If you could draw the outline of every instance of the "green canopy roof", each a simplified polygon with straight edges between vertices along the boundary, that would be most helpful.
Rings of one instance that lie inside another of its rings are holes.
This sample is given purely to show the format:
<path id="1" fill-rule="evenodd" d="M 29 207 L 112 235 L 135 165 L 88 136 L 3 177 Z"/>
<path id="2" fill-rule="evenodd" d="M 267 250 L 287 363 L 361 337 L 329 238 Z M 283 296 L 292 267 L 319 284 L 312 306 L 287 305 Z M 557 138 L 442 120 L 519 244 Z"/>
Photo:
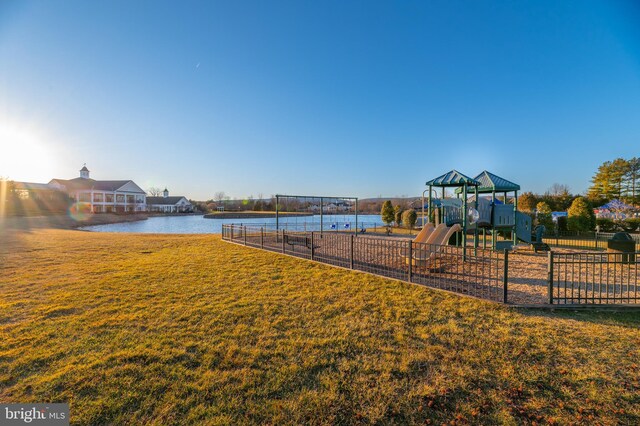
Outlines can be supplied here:
<path id="1" fill-rule="evenodd" d="M 452 187 L 473 186 L 478 186 L 481 184 L 476 180 L 472 179 L 465 175 L 455 170 L 449 172 L 431 180 L 427 181 L 425 185 L 431 186 L 442 187 Z"/>
<path id="2" fill-rule="evenodd" d="M 505 179 L 489 172 L 485 170 L 475 177 L 474 179 L 479 182 L 478 193 L 507 192 L 517 191 L 521 189 L 519 185 Z M 456 189 L 456 193 L 463 192 L 459 189 Z"/>

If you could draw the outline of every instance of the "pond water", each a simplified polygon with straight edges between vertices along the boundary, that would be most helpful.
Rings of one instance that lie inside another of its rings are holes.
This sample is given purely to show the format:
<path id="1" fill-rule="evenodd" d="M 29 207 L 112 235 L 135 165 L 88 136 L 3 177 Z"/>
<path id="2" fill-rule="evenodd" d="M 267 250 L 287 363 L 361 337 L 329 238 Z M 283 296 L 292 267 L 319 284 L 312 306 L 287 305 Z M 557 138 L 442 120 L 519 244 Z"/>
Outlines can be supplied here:
<path id="1" fill-rule="evenodd" d="M 221 233 L 223 224 L 239 224 L 265 227 L 271 229 L 275 228 L 275 218 L 237 219 L 206 219 L 202 216 L 159 216 L 140 221 L 88 226 L 80 229 L 91 231 L 102 232 L 114 232 L 137 233 L 201 234 L 205 233 L 217 234 Z M 301 217 L 279 217 L 280 228 L 295 230 L 320 231 L 320 215 Z M 353 229 L 356 225 L 354 215 L 323 215 L 323 230 L 342 229 Z M 358 227 L 364 226 L 368 227 L 381 226 L 382 222 L 379 215 L 358 215 Z"/>

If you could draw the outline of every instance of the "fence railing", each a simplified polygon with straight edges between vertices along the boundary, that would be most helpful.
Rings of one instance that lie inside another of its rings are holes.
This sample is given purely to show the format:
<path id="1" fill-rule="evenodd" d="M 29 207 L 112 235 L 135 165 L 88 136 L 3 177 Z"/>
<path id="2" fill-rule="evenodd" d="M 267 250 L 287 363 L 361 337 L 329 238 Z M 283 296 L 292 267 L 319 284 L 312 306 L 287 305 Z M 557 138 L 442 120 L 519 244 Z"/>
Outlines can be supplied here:
<path id="1" fill-rule="evenodd" d="M 640 252 L 632 253 L 556 253 L 550 252 L 548 266 L 549 304 L 640 304 L 640 286 L 638 282 L 640 263 Z"/>
<path id="2" fill-rule="evenodd" d="M 556 233 L 553 232 L 545 233 L 542 240 L 550 246 L 558 247 L 593 250 L 607 250 L 607 241 L 613 237 L 614 233 L 591 232 L 582 232 L 560 231 Z M 636 243 L 636 250 L 640 251 L 640 235 L 634 234 L 630 234 Z"/>
<path id="3" fill-rule="evenodd" d="M 462 247 L 414 243 L 409 239 L 404 240 L 362 235 L 357 236 L 352 233 L 277 230 L 245 225 L 222 225 L 222 239 L 262 249 L 279 252 L 328 264 L 362 271 L 432 287 L 500 302 L 507 302 L 507 278 L 505 266 L 508 261 L 508 253 L 494 251 L 487 249 L 469 249 L 464 253 Z"/>
<path id="4" fill-rule="evenodd" d="M 347 221 L 325 220 L 322 226 L 322 232 L 356 232 L 360 234 L 366 233 L 371 234 L 415 235 L 421 230 L 418 228 L 409 229 L 401 226 L 390 226 L 377 222 L 358 222 L 356 227 L 355 221 Z M 257 222 L 246 223 L 247 227 L 253 228 L 260 227 L 270 231 L 281 230 L 304 232 L 320 232 L 321 228 L 320 222 L 310 222 L 306 221 L 301 223 L 291 222 L 282 222 L 276 225 L 275 223 L 255 223 Z M 245 224 L 240 223 L 233 226 L 244 226 Z"/>
<path id="5" fill-rule="evenodd" d="M 329 232 L 277 230 L 254 226 L 225 224 L 222 228 L 222 239 L 254 247 L 287 254 L 328 264 L 357 270 L 503 303 L 509 302 L 509 252 L 467 247 L 466 254 L 461 247 L 415 243 L 409 239 L 390 238 L 342 232 Z M 548 299 L 533 303 L 560 305 L 584 305 L 631 304 L 640 305 L 640 287 L 638 280 L 640 253 L 606 253 L 592 252 L 563 253 L 549 252 L 547 264 Z M 544 291 L 544 277 L 540 289 Z"/>

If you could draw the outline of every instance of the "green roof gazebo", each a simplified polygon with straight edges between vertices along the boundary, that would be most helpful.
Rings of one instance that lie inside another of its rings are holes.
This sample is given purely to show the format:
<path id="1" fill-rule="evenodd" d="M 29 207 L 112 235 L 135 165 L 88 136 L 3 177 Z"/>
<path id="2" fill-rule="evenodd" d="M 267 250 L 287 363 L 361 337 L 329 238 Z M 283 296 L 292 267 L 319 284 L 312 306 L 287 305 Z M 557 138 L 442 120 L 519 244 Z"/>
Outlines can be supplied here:
<path id="1" fill-rule="evenodd" d="M 514 192 L 517 199 L 517 193 L 520 189 L 520 185 L 514 183 L 492 173 L 485 170 L 474 178 L 479 184 L 478 189 L 478 193 L 483 194 L 491 193 L 495 198 L 495 193 L 504 193 L 506 201 L 506 197 L 507 193 Z M 462 193 L 461 188 L 458 188 L 455 193 Z"/>
<path id="2" fill-rule="evenodd" d="M 477 189 L 478 194 L 491 194 L 493 203 L 495 204 L 496 198 L 496 194 L 502 193 L 504 197 L 504 206 L 500 208 L 503 215 L 513 215 L 513 222 L 509 222 L 509 224 L 505 224 L 504 228 L 513 228 L 513 244 L 517 243 L 517 236 L 515 224 L 516 223 L 518 191 L 521 189 L 519 185 L 485 170 L 473 178 L 480 183 Z M 509 193 L 513 193 L 513 208 L 506 207 Z M 492 232 L 492 247 L 496 249 L 495 232 Z M 456 193 L 458 194 L 462 193 L 461 188 L 457 188 Z"/>

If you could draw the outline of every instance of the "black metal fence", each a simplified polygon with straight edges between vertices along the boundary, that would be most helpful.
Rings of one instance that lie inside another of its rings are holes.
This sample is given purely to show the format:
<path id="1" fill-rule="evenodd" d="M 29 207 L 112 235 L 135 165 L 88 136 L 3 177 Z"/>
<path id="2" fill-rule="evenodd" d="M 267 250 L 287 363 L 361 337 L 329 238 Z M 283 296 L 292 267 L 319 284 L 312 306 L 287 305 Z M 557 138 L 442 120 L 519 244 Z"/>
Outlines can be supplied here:
<path id="1" fill-rule="evenodd" d="M 462 247 L 416 243 L 409 239 L 388 238 L 378 236 L 356 235 L 346 232 L 328 232 L 279 230 L 245 225 L 222 225 L 222 239 L 250 246 L 291 255 L 328 264 L 357 270 L 503 303 L 509 303 L 509 252 L 469 247 L 463 252 Z M 527 304 L 575 305 L 640 304 L 640 287 L 638 280 L 640 253 L 607 253 L 590 251 L 570 253 L 549 252 L 547 276 L 540 275 L 540 286 L 531 289 L 533 294 L 539 294 L 538 300 Z M 513 298 L 519 304 L 523 287 L 520 283 Z M 523 260 L 513 255 L 511 261 L 517 270 Z M 547 290 L 543 287 L 546 278 Z"/>
<path id="2" fill-rule="evenodd" d="M 549 304 L 640 304 L 640 296 L 638 279 L 640 252 L 632 253 L 556 253 L 550 252 L 548 266 Z"/>
<path id="3" fill-rule="evenodd" d="M 336 232 L 311 232 L 265 229 L 266 228 L 241 225 L 223 225 L 222 238 L 249 246 L 275 251 L 332 265 L 348 268 L 455 292 L 500 302 L 506 302 L 507 286 L 505 273 L 508 254 L 485 249 L 468 249 L 465 255 L 461 247 L 415 243 L 408 239 L 395 239 Z"/>
<path id="4" fill-rule="evenodd" d="M 547 243 L 549 246 L 558 247 L 579 249 L 592 250 L 607 250 L 607 242 L 615 233 L 559 231 L 546 233 L 543 237 L 543 242 Z M 640 235 L 636 234 L 631 234 L 636 244 L 636 250 L 640 251 Z"/>
<path id="5" fill-rule="evenodd" d="M 421 230 L 418 228 L 408 228 L 400 226 L 390 226 L 379 222 L 359 221 L 356 229 L 354 221 L 342 221 L 326 219 L 322 226 L 323 233 L 332 232 L 354 232 L 360 234 L 391 234 L 399 236 L 402 235 L 415 235 Z M 259 223 L 253 222 L 245 225 L 250 228 L 263 228 L 268 231 L 283 230 L 301 232 L 320 232 L 320 222 L 311 222 L 305 221 L 300 223 L 294 222 L 282 222 L 278 224 L 272 223 Z M 244 226 L 245 224 L 240 223 L 233 226 Z"/>

